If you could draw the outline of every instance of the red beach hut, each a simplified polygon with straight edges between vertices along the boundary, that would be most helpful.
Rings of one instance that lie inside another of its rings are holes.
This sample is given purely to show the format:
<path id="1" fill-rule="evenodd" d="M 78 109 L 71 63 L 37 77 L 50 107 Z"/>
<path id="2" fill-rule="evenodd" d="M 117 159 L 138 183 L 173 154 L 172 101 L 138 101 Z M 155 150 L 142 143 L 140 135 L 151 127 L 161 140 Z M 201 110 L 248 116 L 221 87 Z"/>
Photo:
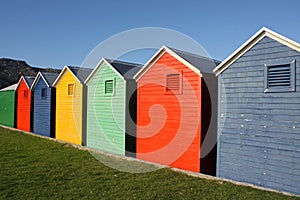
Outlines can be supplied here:
<path id="1" fill-rule="evenodd" d="M 213 73 L 213 68 L 217 65 L 216 61 L 208 58 L 163 46 L 135 76 L 137 83 L 137 110 L 136 157 L 140 159 L 190 171 L 200 172 L 200 148 L 204 134 L 211 134 L 216 142 L 215 133 L 216 126 L 210 124 L 212 118 L 216 118 L 216 98 L 210 98 L 209 92 L 216 96 L 217 90 L 217 81 Z M 205 102 L 207 107 L 203 108 Z"/>
<path id="2" fill-rule="evenodd" d="M 19 81 L 16 89 L 17 99 L 16 104 L 17 116 L 16 121 L 17 119 L 16 128 L 18 129 L 30 132 L 31 130 L 31 122 L 32 116 L 31 118 L 32 100 L 32 93 L 30 89 L 32 84 L 34 80 L 34 77 L 26 76 L 22 76 Z"/>

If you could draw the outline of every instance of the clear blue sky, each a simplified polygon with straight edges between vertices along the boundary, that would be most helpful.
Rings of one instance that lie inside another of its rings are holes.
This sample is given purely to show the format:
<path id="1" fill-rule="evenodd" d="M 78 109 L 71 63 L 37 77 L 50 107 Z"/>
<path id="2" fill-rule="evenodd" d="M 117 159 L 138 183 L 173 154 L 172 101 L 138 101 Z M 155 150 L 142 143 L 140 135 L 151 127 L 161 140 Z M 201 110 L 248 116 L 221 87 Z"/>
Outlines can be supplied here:
<path id="1" fill-rule="evenodd" d="M 295 41 L 300 42 L 300 0 L 270 1 L 257 0 L 247 1 L 202 1 L 196 0 L 192 1 L 186 0 L 182 1 L 168 0 L 159 1 L 153 0 L 148 1 L 138 0 L 101 0 L 97 1 L 89 0 L 68 1 L 60 0 L 47 1 L 33 0 L 2 0 L 0 6 L 1 10 L 0 15 L 1 28 L 0 35 L 0 57 L 5 57 L 27 61 L 30 65 L 42 67 L 56 67 L 60 68 L 66 65 L 80 65 L 91 50 L 103 41 L 113 35 L 133 28 L 152 27 L 161 27 L 175 30 L 187 35 L 202 45 L 213 58 L 223 60 L 263 26 L 267 27 Z M 144 61 L 137 58 L 138 63 Z"/>

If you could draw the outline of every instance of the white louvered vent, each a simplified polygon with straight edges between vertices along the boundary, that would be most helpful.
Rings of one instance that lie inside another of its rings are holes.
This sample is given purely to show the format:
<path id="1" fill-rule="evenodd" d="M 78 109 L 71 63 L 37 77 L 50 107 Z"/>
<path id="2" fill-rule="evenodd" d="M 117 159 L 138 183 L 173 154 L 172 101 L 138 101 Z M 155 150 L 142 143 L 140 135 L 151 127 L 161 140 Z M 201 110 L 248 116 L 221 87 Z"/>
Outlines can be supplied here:
<path id="1" fill-rule="evenodd" d="M 295 68 L 296 64 L 295 60 L 288 64 L 277 65 L 271 66 L 267 66 L 266 64 L 265 75 L 265 92 L 284 92 L 295 91 Z"/>
<path id="2" fill-rule="evenodd" d="M 291 69 L 290 65 L 281 65 L 277 66 L 270 66 L 268 69 L 268 84 L 269 88 L 276 87 L 290 87 L 291 85 Z"/>

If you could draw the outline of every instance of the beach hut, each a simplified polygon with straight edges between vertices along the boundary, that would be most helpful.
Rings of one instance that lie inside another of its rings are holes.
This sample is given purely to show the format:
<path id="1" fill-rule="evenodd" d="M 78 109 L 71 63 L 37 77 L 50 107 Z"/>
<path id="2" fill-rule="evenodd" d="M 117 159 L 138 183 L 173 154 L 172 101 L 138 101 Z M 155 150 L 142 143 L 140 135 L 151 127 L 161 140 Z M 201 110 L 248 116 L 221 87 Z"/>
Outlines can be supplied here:
<path id="1" fill-rule="evenodd" d="M 135 140 L 136 128 L 135 123 L 136 119 L 136 83 L 133 76 L 139 68 L 137 64 L 130 63 L 114 60 L 102 59 L 87 79 L 86 82 L 88 90 L 87 105 L 87 146 L 93 148 L 111 153 L 130 156 L 134 157 L 135 151 Z"/>
<path id="2" fill-rule="evenodd" d="M 11 127 L 14 127 L 15 125 L 15 92 L 17 85 L 18 84 L 14 84 L 14 85 L 9 86 L 0 90 L 0 124 Z"/>
<path id="3" fill-rule="evenodd" d="M 218 125 L 218 148 L 217 175 L 221 177 L 254 184 L 261 186 L 300 194 L 300 96 L 299 88 L 300 84 L 300 44 L 293 41 L 266 28 L 262 28 L 253 36 L 219 65 L 214 70 L 218 77 L 219 90 L 218 94 L 219 102 Z"/>
<path id="4" fill-rule="evenodd" d="M 17 113 L 16 124 L 17 122 L 16 128 L 22 130 L 30 132 L 32 129 L 32 93 L 30 89 L 32 84 L 34 80 L 34 77 L 28 76 L 21 76 L 21 77 L 18 83 L 16 91 L 17 99 L 16 107 Z"/>
<path id="5" fill-rule="evenodd" d="M 76 67 L 68 66 L 66 65 L 53 84 L 56 89 L 56 98 L 55 121 L 55 138 L 61 140 L 72 143 L 76 144 L 81 145 L 85 143 L 86 120 L 86 87 L 84 84 L 85 79 L 86 79 L 92 70 L 92 69 Z"/>
<path id="6" fill-rule="evenodd" d="M 36 77 L 31 87 L 33 94 L 33 127 L 32 131 L 37 134 L 50 137 L 54 137 L 55 129 L 55 92 L 55 88 L 51 86 L 56 79 L 58 75 L 57 73 L 53 73 L 39 72 Z"/>
<path id="7" fill-rule="evenodd" d="M 216 138 L 215 139 L 216 127 L 215 121 L 217 109 L 216 102 L 217 81 L 213 73 L 213 69 L 216 65 L 216 61 L 205 57 L 163 46 L 135 76 L 137 83 L 137 148 L 136 157 L 140 159 L 190 171 L 198 172 L 215 173 L 215 156 L 213 152 L 215 148 Z M 207 162 L 202 164 L 200 157 L 207 157 L 211 153 Z M 205 155 L 199 151 L 202 143 L 205 147 Z"/>

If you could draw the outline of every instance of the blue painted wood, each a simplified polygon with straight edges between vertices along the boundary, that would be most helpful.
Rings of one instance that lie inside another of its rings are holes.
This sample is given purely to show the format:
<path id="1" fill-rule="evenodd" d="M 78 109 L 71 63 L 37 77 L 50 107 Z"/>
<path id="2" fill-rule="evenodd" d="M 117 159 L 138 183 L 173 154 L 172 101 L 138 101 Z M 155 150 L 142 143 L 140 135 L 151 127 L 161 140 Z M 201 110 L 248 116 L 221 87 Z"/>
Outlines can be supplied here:
<path id="1" fill-rule="evenodd" d="M 218 155 L 217 168 L 218 176 L 244 182 L 251 183 L 262 186 L 300 194 L 300 88 L 300 53 L 270 38 L 265 37 L 248 51 L 218 76 L 219 86 Z M 291 62 L 296 59 L 296 92 L 270 93 L 264 93 L 264 74 L 265 64 L 270 65 L 287 64 Z"/>
<path id="2" fill-rule="evenodd" d="M 55 137 L 55 135 L 54 130 L 55 130 L 54 126 L 55 120 L 54 121 L 55 113 L 55 88 L 49 87 L 47 85 L 43 78 L 39 78 L 39 79 L 34 88 L 33 89 L 33 132 L 40 135 L 51 137 Z M 42 93 L 42 89 L 46 89 L 46 94 L 43 98 Z"/>

